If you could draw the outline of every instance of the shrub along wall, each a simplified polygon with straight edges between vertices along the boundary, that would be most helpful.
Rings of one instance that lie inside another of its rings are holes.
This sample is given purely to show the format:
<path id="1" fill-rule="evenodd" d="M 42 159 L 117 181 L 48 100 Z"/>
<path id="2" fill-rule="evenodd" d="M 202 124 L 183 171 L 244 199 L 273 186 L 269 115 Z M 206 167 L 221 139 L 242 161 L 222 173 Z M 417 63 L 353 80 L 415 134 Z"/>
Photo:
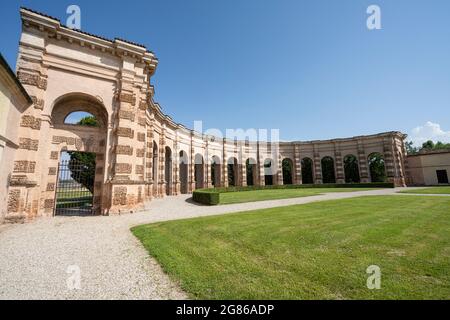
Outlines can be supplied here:
<path id="1" fill-rule="evenodd" d="M 393 183 L 386 183 L 359 183 L 337 184 L 312 184 L 290 185 L 257 186 L 236 187 L 220 188 L 202 189 L 198 189 L 193 192 L 193 200 L 196 202 L 208 205 L 215 205 L 219 204 L 220 198 L 220 193 L 233 192 L 241 192 L 258 190 L 273 189 L 289 189 L 312 188 L 393 188 L 395 187 Z"/>

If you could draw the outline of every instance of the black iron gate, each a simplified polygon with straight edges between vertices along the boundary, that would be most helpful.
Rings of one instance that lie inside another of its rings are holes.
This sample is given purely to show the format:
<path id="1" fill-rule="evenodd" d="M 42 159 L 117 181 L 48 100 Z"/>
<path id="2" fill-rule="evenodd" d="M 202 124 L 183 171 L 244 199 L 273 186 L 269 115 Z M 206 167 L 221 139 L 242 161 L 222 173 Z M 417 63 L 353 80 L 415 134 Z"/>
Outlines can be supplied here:
<path id="1" fill-rule="evenodd" d="M 69 216 L 90 215 L 94 215 L 93 204 L 93 193 L 95 173 L 91 168 L 81 161 L 74 159 L 69 160 L 63 160 L 59 163 L 57 180 L 55 208 L 54 214 L 57 215 Z"/>

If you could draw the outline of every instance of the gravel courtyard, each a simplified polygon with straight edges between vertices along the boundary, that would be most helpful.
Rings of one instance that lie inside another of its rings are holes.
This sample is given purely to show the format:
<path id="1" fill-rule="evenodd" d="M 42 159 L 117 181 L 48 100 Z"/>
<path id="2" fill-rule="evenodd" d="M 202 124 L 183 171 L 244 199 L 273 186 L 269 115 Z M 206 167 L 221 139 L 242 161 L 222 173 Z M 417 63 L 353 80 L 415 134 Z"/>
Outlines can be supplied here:
<path id="1" fill-rule="evenodd" d="M 333 193 L 310 197 L 237 204 L 210 207 L 197 205 L 190 201 L 190 194 L 153 200 L 143 212 L 118 216 L 100 217 L 60 217 L 40 219 L 31 223 L 19 225 L 5 225 L 0 227 L 0 299 L 186 299 L 185 293 L 163 273 L 158 264 L 147 253 L 130 231 L 130 227 L 141 224 L 162 221 L 219 214 L 336 199 L 350 198 L 365 195 L 384 195 L 393 194 L 401 189 L 384 189 L 346 193 Z M 66 282 L 74 277 L 69 271 L 75 266 L 80 269 L 80 288 L 70 290 Z"/>

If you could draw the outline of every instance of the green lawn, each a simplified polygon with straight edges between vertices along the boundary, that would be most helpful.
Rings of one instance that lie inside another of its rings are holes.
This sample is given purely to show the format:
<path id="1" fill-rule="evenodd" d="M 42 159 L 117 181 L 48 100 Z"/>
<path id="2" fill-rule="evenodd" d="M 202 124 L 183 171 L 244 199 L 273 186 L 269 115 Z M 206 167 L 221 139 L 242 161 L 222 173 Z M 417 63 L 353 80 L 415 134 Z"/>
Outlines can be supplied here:
<path id="1" fill-rule="evenodd" d="M 276 189 L 255 190 L 249 191 L 228 192 L 220 193 L 219 204 L 228 204 L 250 202 L 269 200 L 285 199 L 289 198 L 304 197 L 317 195 L 334 192 L 348 192 L 363 191 L 374 190 L 377 188 L 358 188 L 320 188 Z"/>
<path id="2" fill-rule="evenodd" d="M 250 212 L 158 223 L 136 227 L 131 230 L 142 242 L 147 250 L 159 261 L 163 268 L 192 298 L 207 299 L 450 299 L 450 198 L 445 197 L 407 196 L 376 196 L 330 201 L 260 210 Z M 366 270 L 369 265 L 377 265 L 382 269 L 381 290 L 369 290 L 366 285 L 367 277 Z"/>
<path id="3" fill-rule="evenodd" d="M 450 194 L 450 186 L 448 186 L 443 187 L 433 187 L 427 188 L 415 189 L 400 191 L 400 193 L 404 193 L 421 194 Z"/>

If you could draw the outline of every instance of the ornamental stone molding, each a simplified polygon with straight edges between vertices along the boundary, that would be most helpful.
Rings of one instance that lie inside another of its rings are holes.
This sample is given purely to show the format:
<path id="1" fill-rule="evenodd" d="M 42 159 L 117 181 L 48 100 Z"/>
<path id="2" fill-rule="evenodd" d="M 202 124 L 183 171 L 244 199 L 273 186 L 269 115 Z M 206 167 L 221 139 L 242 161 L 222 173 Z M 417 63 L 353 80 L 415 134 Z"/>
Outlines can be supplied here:
<path id="1" fill-rule="evenodd" d="M 36 140 L 28 138 L 19 138 L 19 149 L 23 149 L 33 151 L 37 151 L 38 149 L 39 144 L 39 140 Z"/>
<path id="2" fill-rule="evenodd" d="M 35 171 L 36 162 L 35 161 L 31 161 L 23 160 L 21 161 L 15 161 L 14 163 L 14 167 L 13 172 L 16 173 L 34 173 Z"/>
<path id="3" fill-rule="evenodd" d="M 128 163 L 116 163 L 115 166 L 115 173 L 118 174 L 131 174 L 132 170 L 132 165 Z"/>
<path id="4" fill-rule="evenodd" d="M 44 106 L 44 101 L 43 99 L 39 99 L 35 96 L 30 96 L 33 102 L 34 108 L 36 109 L 43 110 Z"/>
<path id="5" fill-rule="evenodd" d="M 121 137 L 134 138 L 134 130 L 130 129 L 132 128 L 122 127 L 118 127 L 116 131 L 116 134 Z"/>
<path id="6" fill-rule="evenodd" d="M 44 78 L 37 74 L 32 74 L 25 72 L 21 71 L 17 71 L 17 76 L 19 80 L 22 84 L 34 86 L 38 87 L 40 89 L 46 90 L 47 88 L 47 79 Z"/>
<path id="7" fill-rule="evenodd" d="M 23 115 L 21 119 L 21 121 L 20 126 L 24 127 L 28 127 L 32 129 L 39 130 L 40 130 L 41 126 L 41 119 L 35 117 L 30 115 Z"/>

